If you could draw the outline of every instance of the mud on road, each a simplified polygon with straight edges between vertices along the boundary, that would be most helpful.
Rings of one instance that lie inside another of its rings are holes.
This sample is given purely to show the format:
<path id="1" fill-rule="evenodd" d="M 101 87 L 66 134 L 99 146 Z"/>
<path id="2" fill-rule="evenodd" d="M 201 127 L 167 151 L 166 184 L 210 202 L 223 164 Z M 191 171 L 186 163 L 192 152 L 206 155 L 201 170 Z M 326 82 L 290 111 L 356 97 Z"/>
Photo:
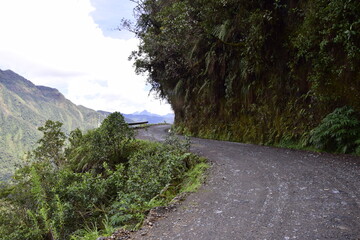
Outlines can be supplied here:
<path id="1" fill-rule="evenodd" d="M 191 194 L 177 209 L 166 213 L 165 217 L 155 222 L 136 233 L 132 239 L 165 239 L 202 240 L 262 239 L 360 239 L 360 158 L 341 155 L 322 154 L 293 150 L 229 142 L 225 142 L 192 138 L 192 151 L 207 158 L 213 164 L 206 182 L 197 193 Z M 138 134 L 138 138 L 160 141 L 164 140 L 169 126 L 154 126 L 146 130 L 141 130 Z"/>

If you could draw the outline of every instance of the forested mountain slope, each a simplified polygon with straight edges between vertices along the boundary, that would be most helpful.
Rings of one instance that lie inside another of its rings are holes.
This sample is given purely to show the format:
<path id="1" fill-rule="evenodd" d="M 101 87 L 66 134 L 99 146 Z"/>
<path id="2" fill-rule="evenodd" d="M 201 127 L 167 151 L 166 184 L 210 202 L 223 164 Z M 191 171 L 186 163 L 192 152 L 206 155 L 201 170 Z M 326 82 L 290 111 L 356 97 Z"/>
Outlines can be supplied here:
<path id="1" fill-rule="evenodd" d="M 36 129 L 44 124 L 46 120 L 50 119 L 56 121 L 60 121 L 64 123 L 64 131 L 68 133 L 75 128 L 88 129 L 97 127 L 99 123 L 104 117 L 95 111 L 81 106 L 77 106 L 65 98 L 58 90 L 42 86 L 36 86 L 28 80 L 9 70 L 5 71 L 0 71 L 0 179 L 5 178 L 12 173 L 15 164 L 20 162 L 23 158 L 25 152 L 33 148 L 37 140 L 41 137 L 41 133 Z"/>
<path id="2" fill-rule="evenodd" d="M 282 0 L 262 1 L 228 0 L 146 0 L 140 2 L 136 10 L 139 17 L 134 30 L 142 41 L 138 50 L 132 54 L 138 72 L 149 72 L 148 81 L 159 95 L 170 102 L 176 114 L 175 123 L 183 131 L 197 136 L 265 144 L 277 143 L 284 140 L 308 140 L 310 131 L 320 124 L 321 120 L 336 109 L 347 106 L 355 116 L 360 110 L 360 2 L 356 0 Z"/>

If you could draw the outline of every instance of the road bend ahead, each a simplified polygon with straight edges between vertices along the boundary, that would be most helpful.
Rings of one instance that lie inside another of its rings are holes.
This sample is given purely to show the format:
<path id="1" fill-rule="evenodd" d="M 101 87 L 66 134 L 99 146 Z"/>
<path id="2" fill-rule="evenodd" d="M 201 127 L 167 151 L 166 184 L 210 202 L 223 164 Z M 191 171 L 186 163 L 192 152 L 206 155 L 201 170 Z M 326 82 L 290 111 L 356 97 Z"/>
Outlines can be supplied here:
<path id="1" fill-rule="evenodd" d="M 360 158 L 345 156 L 331 155 L 229 142 L 225 142 L 192 138 L 192 151 L 209 159 L 213 165 L 205 185 L 196 193 L 191 195 L 174 211 L 168 212 L 165 217 L 155 222 L 152 227 L 135 234 L 135 239 L 167 239 L 200 240 L 269 239 L 360 239 Z M 141 130 L 138 134 L 138 138 L 160 141 L 165 138 L 169 126 L 154 126 L 146 130 Z"/>

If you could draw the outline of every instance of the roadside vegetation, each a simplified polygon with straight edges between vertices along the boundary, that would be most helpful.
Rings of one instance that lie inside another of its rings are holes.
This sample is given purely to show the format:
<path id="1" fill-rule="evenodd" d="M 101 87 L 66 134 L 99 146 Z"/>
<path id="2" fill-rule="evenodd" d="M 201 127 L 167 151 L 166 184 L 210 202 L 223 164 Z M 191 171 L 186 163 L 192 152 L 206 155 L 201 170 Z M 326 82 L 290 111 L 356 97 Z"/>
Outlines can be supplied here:
<path id="1" fill-rule="evenodd" d="M 61 130 L 62 123 L 48 120 L 44 126 L 38 129 L 44 134 L 38 142 L 38 147 L 28 154 L 28 160 L 25 166 L 17 170 L 11 181 L 2 184 L 0 188 L 0 239 L 4 240 L 29 239 L 95 239 L 100 236 L 109 235 L 117 228 L 136 229 L 140 227 L 148 211 L 153 207 L 167 205 L 179 192 L 194 191 L 201 183 L 204 171 L 207 167 L 206 161 L 188 152 L 189 142 L 180 140 L 171 134 L 164 144 L 134 139 L 133 129 L 129 128 L 120 113 L 113 113 L 108 116 L 98 128 L 84 133 L 78 129 L 71 132 L 70 136 L 66 136 Z"/>
<path id="2" fill-rule="evenodd" d="M 357 153 L 359 139 L 355 119 L 360 112 L 360 0 L 306 0 L 302 1 L 284 0 L 255 1 L 239 0 L 144 0 L 139 2 L 136 11 L 138 18 L 132 29 L 142 41 L 137 51 L 132 54 L 137 72 L 149 74 L 148 82 L 159 96 L 168 100 L 175 112 L 175 124 L 179 132 L 199 137 L 269 145 L 290 144 L 336 152 Z M 347 112 L 350 108 L 352 112 L 350 117 Z M 348 120 L 341 116 L 348 116 Z"/>
<path id="3" fill-rule="evenodd" d="M 350 107 L 346 106 L 344 107 L 335 109 L 334 111 L 326 116 L 317 127 L 312 130 L 308 135 L 302 137 L 300 141 L 294 142 L 290 140 L 288 141 L 284 140 L 277 146 L 299 149 L 303 149 L 317 151 L 322 151 L 336 153 L 351 154 L 360 156 L 360 114 Z"/>
<path id="4" fill-rule="evenodd" d="M 95 111 L 82 106 L 77 106 L 66 99 L 58 90 L 41 86 L 36 86 L 32 83 L 21 76 L 9 70 L 3 71 L 0 70 L 0 164 L 0 181 L 8 179 L 13 175 L 18 164 L 22 162 L 24 158 L 24 153 L 34 148 L 37 140 L 41 138 L 41 133 L 36 129 L 45 123 L 47 119 L 57 120 L 63 123 L 62 128 L 67 135 L 74 129 L 78 128 L 85 130 L 91 129 L 97 127 L 99 122 L 105 118 L 102 115 Z"/>

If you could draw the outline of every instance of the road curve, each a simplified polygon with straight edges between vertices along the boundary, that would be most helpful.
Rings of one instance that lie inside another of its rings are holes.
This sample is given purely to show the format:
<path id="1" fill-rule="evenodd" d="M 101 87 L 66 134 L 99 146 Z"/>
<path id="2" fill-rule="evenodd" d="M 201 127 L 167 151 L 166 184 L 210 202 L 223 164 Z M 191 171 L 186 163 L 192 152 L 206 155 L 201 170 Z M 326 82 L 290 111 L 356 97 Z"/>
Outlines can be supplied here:
<path id="1" fill-rule="evenodd" d="M 133 239 L 161 239 L 204 240 L 261 239 L 265 240 L 278 239 L 288 240 L 293 239 L 360 239 L 360 158 L 340 155 L 322 154 L 246 144 L 192 138 L 192 151 L 209 159 L 213 164 L 206 182 L 198 192 L 187 197 L 185 201 L 174 211 L 167 213 L 165 218 L 156 221 L 148 230 L 136 233 Z M 146 130 L 140 130 L 138 138 L 160 141 L 164 140 L 169 126 L 154 126 Z"/>

